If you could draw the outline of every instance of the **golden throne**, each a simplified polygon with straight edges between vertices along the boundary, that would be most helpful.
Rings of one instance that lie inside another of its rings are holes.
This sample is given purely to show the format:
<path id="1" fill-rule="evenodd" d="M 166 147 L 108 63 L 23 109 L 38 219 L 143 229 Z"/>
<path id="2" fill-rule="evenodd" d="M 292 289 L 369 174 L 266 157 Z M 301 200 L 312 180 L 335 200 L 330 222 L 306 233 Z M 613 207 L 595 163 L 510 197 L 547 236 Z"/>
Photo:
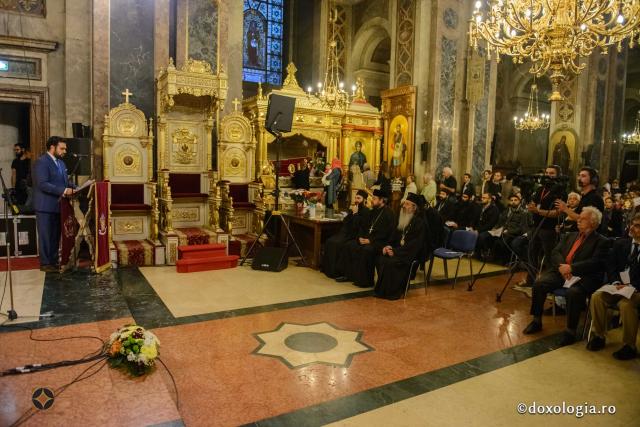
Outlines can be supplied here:
<path id="1" fill-rule="evenodd" d="M 158 148 L 157 153 L 160 224 L 160 238 L 167 248 L 167 264 L 176 264 L 177 245 L 216 243 L 219 229 L 219 210 L 223 203 L 217 184 L 217 175 L 212 168 L 212 149 L 214 126 L 217 121 L 219 106 L 223 104 L 227 93 L 227 77 L 223 70 L 216 75 L 208 62 L 189 59 L 180 70 L 176 68 L 171 58 L 168 67 L 160 70 L 156 83 L 158 123 Z"/>
<path id="2" fill-rule="evenodd" d="M 111 260 L 119 266 L 130 265 L 149 265 L 164 264 L 165 259 L 164 248 L 158 240 L 158 208 L 155 191 L 156 184 L 153 180 L 153 137 L 151 119 L 147 122 L 144 113 L 131 104 L 128 99 L 132 94 L 127 89 L 124 93 L 125 102 L 114 108 L 105 116 L 103 135 L 103 179 L 110 181 L 111 239 Z"/>

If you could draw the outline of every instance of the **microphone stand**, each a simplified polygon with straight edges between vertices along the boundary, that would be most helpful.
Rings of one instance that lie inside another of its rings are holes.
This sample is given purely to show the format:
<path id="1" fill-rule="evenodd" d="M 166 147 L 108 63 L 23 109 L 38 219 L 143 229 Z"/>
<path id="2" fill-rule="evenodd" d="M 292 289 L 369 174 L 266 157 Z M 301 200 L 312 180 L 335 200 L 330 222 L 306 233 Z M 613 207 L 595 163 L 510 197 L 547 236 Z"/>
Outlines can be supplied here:
<path id="1" fill-rule="evenodd" d="M 7 187 L 2 174 L 2 168 L 0 168 L 0 180 L 2 187 L 4 202 L 5 235 L 7 266 L 7 272 L 9 284 L 10 308 L 6 314 L 0 313 L 7 316 L 10 321 L 19 318 L 15 310 L 14 305 L 13 288 L 11 266 L 11 246 L 9 230 L 9 221 L 8 212 L 10 206 L 15 206 L 12 200 L 12 197 Z"/>
<path id="2" fill-rule="evenodd" d="M 272 219 L 276 222 L 275 239 L 276 248 L 280 245 L 280 227 L 278 223 L 282 215 L 279 209 L 279 197 L 280 193 L 279 184 L 280 157 L 281 151 L 281 139 L 282 133 L 276 129 L 276 125 L 279 118 L 282 113 L 278 112 L 271 126 L 267 131 L 272 134 L 276 138 L 274 142 L 277 148 L 276 153 L 276 162 L 275 171 L 276 175 L 275 184 L 275 208 L 268 219 L 264 224 L 262 229 L 246 253 L 240 264 L 242 266 L 252 252 L 253 249 L 260 238 L 266 232 L 268 236 L 268 226 Z M 287 251 L 292 244 L 295 245 L 297 251 L 301 259 L 300 265 L 307 265 L 305 258 L 288 225 L 286 220 L 282 219 L 282 224 L 288 233 L 287 244 Z M 292 239 L 290 244 L 288 238 Z"/>

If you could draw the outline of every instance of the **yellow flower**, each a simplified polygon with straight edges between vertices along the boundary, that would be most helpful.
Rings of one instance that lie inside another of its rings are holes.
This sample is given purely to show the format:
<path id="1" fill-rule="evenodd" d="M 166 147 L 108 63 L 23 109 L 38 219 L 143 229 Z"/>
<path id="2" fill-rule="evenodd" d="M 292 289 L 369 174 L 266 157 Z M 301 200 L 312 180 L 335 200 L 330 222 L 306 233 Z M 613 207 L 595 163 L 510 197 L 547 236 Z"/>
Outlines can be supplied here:
<path id="1" fill-rule="evenodd" d="M 140 353 L 146 356 L 148 360 L 152 360 L 156 358 L 158 354 L 157 348 L 155 344 L 153 345 L 148 345 L 142 346 L 141 350 L 140 348 Z"/>

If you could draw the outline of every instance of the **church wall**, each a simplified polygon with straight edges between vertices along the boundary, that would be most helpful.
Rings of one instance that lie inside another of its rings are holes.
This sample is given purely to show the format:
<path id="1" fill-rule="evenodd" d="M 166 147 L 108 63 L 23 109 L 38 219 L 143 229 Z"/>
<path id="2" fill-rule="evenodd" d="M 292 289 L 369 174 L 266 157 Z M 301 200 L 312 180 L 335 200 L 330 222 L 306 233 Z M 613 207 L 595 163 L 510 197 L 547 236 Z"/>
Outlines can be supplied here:
<path id="1" fill-rule="evenodd" d="M 90 113 L 88 106 L 90 101 L 90 47 L 87 41 L 90 40 L 90 30 L 91 10 L 88 2 L 57 0 L 48 0 L 46 4 L 46 17 L 41 17 L 0 12 L 0 36 L 22 37 L 57 42 L 57 48 L 49 53 L 0 48 L 0 52 L 17 56 L 40 58 L 42 62 L 42 81 L 29 81 L 25 79 L 0 79 L 0 84 L 14 86 L 41 86 L 48 87 L 49 95 L 50 134 L 72 136 L 71 123 L 76 122 L 89 123 Z"/>
<path id="2" fill-rule="evenodd" d="M 154 4 L 154 0 L 110 0 L 110 48 L 109 52 L 110 62 L 109 70 L 110 82 L 110 108 L 114 108 L 124 101 L 122 93 L 126 88 L 135 95 L 130 101 L 144 112 L 146 117 L 154 117 L 154 102 Z"/>

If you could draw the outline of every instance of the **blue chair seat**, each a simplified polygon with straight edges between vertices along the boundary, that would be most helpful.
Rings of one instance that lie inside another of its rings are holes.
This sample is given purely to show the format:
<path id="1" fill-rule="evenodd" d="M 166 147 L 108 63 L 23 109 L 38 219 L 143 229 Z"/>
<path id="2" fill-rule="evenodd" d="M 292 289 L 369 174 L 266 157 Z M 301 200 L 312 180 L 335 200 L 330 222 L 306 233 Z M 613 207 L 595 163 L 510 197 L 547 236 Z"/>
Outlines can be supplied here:
<path id="1" fill-rule="evenodd" d="M 463 252 L 455 251 L 452 250 L 447 248 L 436 248 L 433 253 L 434 257 L 450 259 L 461 258 L 464 254 Z"/>

